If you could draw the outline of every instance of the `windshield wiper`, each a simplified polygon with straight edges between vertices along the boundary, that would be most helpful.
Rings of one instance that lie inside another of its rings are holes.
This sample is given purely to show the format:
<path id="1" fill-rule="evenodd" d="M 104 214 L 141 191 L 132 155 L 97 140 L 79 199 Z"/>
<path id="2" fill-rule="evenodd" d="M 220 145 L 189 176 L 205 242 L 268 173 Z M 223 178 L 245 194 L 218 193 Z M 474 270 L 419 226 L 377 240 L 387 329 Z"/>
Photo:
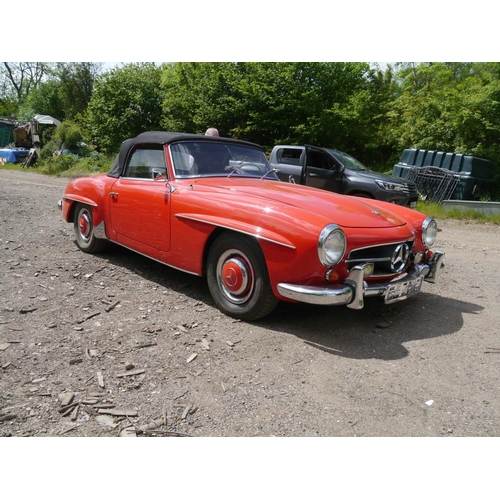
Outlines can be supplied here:
<path id="1" fill-rule="evenodd" d="M 278 173 L 280 170 L 276 168 L 273 168 L 269 170 L 260 178 L 262 180 L 267 177 L 268 174 L 273 173 Z"/>
<path id="2" fill-rule="evenodd" d="M 259 175 L 265 168 L 264 164 L 260 164 L 250 161 L 241 160 L 237 165 L 225 167 L 232 170 L 229 172 L 228 178 L 232 176 L 235 172 L 239 174 L 253 177 Z M 264 174 L 263 179 L 269 172 L 269 171 Z M 257 175 L 253 175 L 256 173 Z"/>

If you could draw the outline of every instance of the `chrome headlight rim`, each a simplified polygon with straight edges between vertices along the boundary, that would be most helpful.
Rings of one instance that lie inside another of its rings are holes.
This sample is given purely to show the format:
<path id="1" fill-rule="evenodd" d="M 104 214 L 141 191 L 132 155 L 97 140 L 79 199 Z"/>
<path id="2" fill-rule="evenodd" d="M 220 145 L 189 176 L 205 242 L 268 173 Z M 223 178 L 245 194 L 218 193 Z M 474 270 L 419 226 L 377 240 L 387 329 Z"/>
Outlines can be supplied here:
<path id="1" fill-rule="evenodd" d="M 429 248 L 434 245 L 437 235 L 437 224 L 435 220 L 431 217 L 427 217 L 423 222 L 422 227 L 422 242 L 425 247 Z"/>
<path id="2" fill-rule="evenodd" d="M 326 267 L 333 266 L 339 263 L 345 255 L 346 247 L 346 238 L 342 229 L 336 224 L 328 224 L 321 232 L 318 239 L 318 256 L 321 263 Z M 332 248 L 332 244 L 338 248 Z"/>

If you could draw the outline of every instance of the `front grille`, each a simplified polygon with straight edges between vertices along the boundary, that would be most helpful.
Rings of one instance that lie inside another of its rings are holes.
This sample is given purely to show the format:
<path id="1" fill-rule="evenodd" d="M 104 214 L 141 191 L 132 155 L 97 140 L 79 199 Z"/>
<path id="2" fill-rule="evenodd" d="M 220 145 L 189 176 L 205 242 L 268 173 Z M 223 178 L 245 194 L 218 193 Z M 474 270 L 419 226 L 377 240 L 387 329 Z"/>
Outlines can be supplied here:
<path id="1" fill-rule="evenodd" d="M 374 264 L 373 276 L 392 276 L 401 272 L 406 268 L 411 254 L 411 250 L 413 246 L 413 240 L 409 240 L 402 242 L 397 242 L 384 245 L 375 246 L 358 249 L 351 251 L 346 261 L 349 272 L 354 266 L 369 263 Z M 404 247 L 406 245 L 408 252 Z M 400 259 L 403 258 L 404 262 Z"/>
<path id="2" fill-rule="evenodd" d="M 413 197 L 418 195 L 417 189 L 415 184 L 413 183 L 405 183 L 403 190 L 404 193 L 408 194 Z"/>

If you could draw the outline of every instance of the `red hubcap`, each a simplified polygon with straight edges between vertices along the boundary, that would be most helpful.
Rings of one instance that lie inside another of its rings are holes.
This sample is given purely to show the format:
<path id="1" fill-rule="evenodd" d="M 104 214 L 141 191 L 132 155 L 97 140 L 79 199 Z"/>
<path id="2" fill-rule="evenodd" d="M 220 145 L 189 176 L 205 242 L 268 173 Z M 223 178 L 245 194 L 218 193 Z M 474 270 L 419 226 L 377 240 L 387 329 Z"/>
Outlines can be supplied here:
<path id="1" fill-rule="evenodd" d="M 83 214 L 79 216 L 79 221 L 78 221 L 80 233 L 83 237 L 87 237 L 89 233 L 90 229 L 90 222 L 87 214 Z"/>
<path id="2" fill-rule="evenodd" d="M 232 258 L 224 263 L 221 274 L 224 285 L 231 294 L 237 295 L 241 295 L 247 290 L 249 282 L 249 278 L 247 269 L 244 263 L 238 259 Z"/>

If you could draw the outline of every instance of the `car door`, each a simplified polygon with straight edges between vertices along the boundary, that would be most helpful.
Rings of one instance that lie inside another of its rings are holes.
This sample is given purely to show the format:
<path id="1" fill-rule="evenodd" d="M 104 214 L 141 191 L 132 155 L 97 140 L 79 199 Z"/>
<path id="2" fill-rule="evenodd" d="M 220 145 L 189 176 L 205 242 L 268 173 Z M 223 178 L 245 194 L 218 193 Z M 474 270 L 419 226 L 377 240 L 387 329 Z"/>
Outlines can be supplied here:
<path id="1" fill-rule="evenodd" d="M 305 147 L 305 159 L 301 177 L 301 184 L 325 190 L 336 192 L 341 192 L 343 173 L 343 168 L 325 149 L 307 145 Z"/>
<path id="2" fill-rule="evenodd" d="M 109 194 L 110 198 L 110 216 L 113 229 L 116 233 L 117 242 L 154 258 L 158 257 L 158 251 L 168 251 L 170 247 L 170 191 L 167 176 L 165 157 L 163 146 L 146 144 L 135 147 L 130 153 L 127 159 L 123 174 L 114 183 Z"/>
<path id="3" fill-rule="evenodd" d="M 282 148 L 276 149 L 275 162 L 271 163 L 271 166 L 278 169 L 277 175 L 280 180 L 287 182 L 292 181 L 300 185 L 301 173 L 302 169 L 301 165 L 301 161 L 304 154 L 304 151 L 302 147 L 281 147 Z"/>

